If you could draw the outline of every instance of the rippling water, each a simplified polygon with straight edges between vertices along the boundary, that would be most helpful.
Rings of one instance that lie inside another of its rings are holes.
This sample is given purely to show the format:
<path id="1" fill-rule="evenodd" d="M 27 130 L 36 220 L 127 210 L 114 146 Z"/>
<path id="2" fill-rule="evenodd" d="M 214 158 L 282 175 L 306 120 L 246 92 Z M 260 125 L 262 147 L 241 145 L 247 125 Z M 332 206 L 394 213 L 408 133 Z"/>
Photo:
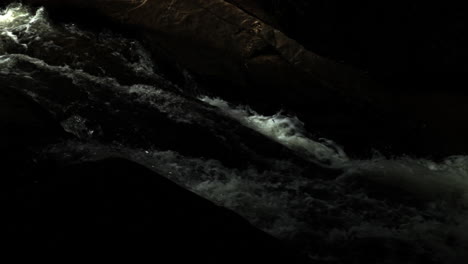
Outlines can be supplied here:
<path id="1" fill-rule="evenodd" d="M 463 156 L 450 157 L 440 163 L 405 157 L 390 159 L 378 156 L 369 160 L 351 160 L 340 146 L 330 140 L 312 138 L 298 118 L 279 114 L 265 117 L 246 106 L 234 106 L 219 98 L 194 97 L 159 73 L 157 62 L 153 62 L 148 51 L 138 41 L 107 30 L 97 32 L 80 29 L 79 25 L 54 23 L 43 8 L 35 9 L 14 3 L 0 13 L 0 82 L 2 86 L 21 89 L 54 115 L 74 138 L 49 147 L 39 155 L 67 160 L 87 160 L 118 155 L 141 163 L 206 198 L 234 210 L 258 227 L 308 252 L 310 258 L 329 263 L 359 263 L 365 260 L 375 263 L 456 263 L 464 259 L 468 248 L 467 220 L 468 158 Z M 375 260 L 368 260 L 369 251 L 378 252 Z"/>

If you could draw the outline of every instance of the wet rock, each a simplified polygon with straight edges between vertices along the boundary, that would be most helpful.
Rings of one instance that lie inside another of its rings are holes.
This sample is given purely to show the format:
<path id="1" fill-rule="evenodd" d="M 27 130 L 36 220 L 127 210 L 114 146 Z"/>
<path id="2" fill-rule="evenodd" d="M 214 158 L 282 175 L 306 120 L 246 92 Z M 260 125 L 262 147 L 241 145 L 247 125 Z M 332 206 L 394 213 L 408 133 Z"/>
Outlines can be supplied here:
<path id="1" fill-rule="evenodd" d="M 466 13 L 466 8 L 456 4 L 437 5 L 428 3 L 391 3 L 387 1 L 380 2 L 344 3 L 337 1 L 312 1 L 301 0 L 253 1 L 249 4 L 244 1 L 231 0 L 238 6 L 249 6 L 250 13 L 261 17 L 264 11 L 275 20 L 275 27 L 280 28 L 285 34 L 303 44 L 307 49 L 326 57 L 367 71 L 381 86 L 374 88 L 379 95 L 368 94 L 373 98 L 373 105 L 380 105 L 390 113 L 390 117 L 381 117 L 390 121 L 394 116 L 402 113 L 415 124 L 411 130 L 417 129 L 417 133 L 403 140 L 419 142 L 404 151 L 408 154 L 439 157 L 456 154 L 467 154 L 468 145 L 464 136 L 468 131 L 464 117 L 467 109 L 462 101 L 467 101 L 466 86 L 466 40 L 460 37 L 468 25 L 468 20 L 461 14 Z M 395 145 L 399 144 L 388 139 L 381 139 Z M 402 124 L 401 128 L 407 130 L 407 125 Z M 414 152 L 416 148 L 420 149 L 419 153 Z M 369 125 L 361 126 L 371 129 Z M 339 130 L 347 130 L 345 126 Z M 379 132 L 383 137 L 385 132 Z"/>
<path id="2" fill-rule="evenodd" d="M 143 30 L 153 54 L 162 54 L 195 74 L 203 92 L 222 97 L 231 101 L 250 105 L 259 111 L 270 114 L 281 109 L 285 109 L 303 120 L 317 136 L 331 138 L 345 146 L 349 153 L 359 156 L 368 156 L 372 148 L 402 153 L 411 151 L 410 145 L 419 144 L 417 138 L 412 133 L 415 129 L 408 129 L 404 115 L 398 114 L 374 102 L 376 90 L 369 79 L 362 73 L 324 58 L 307 50 L 297 42 L 289 38 L 281 32 L 239 8 L 222 0 L 194 1 L 149 1 L 142 7 L 133 9 L 134 5 L 127 3 L 80 2 L 68 0 L 67 4 L 57 1 L 32 1 L 54 7 L 91 8 L 123 24 Z M 362 140 L 357 144 L 356 138 Z"/>
<path id="3" fill-rule="evenodd" d="M 26 95 L 10 87 L 6 84 L 2 84 L 0 91 L 0 159 L 6 173 L 10 168 L 13 170 L 21 169 L 20 166 L 31 161 L 33 150 L 57 140 L 66 134 L 59 124 L 50 113 L 35 102 Z"/>
<path id="4" fill-rule="evenodd" d="M 121 23 L 144 31 L 154 53 L 165 54 L 194 73 L 207 92 L 235 102 L 246 103 L 263 112 L 285 109 L 296 115 L 321 137 L 328 137 L 345 146 L 347 152 L 359 157 L 370 156 L 373 148 L 390 155 L 406 154 L 426 157 L 437 153 L 441 156 L 452 154 L 465 154 L 468 148 L 464 145 L 451 143 L 448 148 L 444 141 L 429 129 L 424 129 L 424 123 L 432 122 L 432 116 L 423 111 L 419 111 L 420 103 L 414 103 L 410 108 L 405 102 L 408 95 L 405 89 L 395 97 L 394 92 L 400 88 L 387 90 L 371 81 L 368 75 L 309 51 L 300 44 L 258 17 L 263 17 L 253 10 L 264 10 L 253 4 L 248 5 L 240 1 L 231 1 L 233 5 L 221 0 L 205 0 L 177 1 L 161 0 L 147 1 L 145 5 L 135 8 L 139 3 L 98 1 L 53 1 L 37 0 L 31 2 L 55 7 L 88 8 L 96 10 L 105 16 Z M 347 8 L 364 12 L 363 17 L 373 16 L 367 10 L 377 10 L 384 14 L 378 17 L 387 21 L 383 29 L 378 29 L 380 36 L 385 35 L 378 43 L 384 43 L 386 48 L 373 49 L 372 58 L 385 62 L 392 58 L 394 70 L 406 67 L 404 48 L 392 48 L 401 44 L 396 37 L 389 41 L 385 34 L 390 31 L 395 36 L 393 25 L 404 27 L 404 17 L 393 17 L 396 6 L 383 10 L 383 4 L 373 4 L 368 8 L 363 4 L 346 4 L 338 8 L 345 14 L 335 19 L 346 24 L 354 12 L 347 12 Z M 328 13 L 333 13 L 338 6 L 335 2 L 325 3 L 321 1 L 314 3 L 285 1 L 267 5 L 261 0 L 265 11 L 274 15 L 277 10 L 282 11 L 289 18 L 300 12 L 303 18 L 317 19 L 326 18 L 332 34 L 337 34 L 332 30 L 339 29 L 341 24 L 334 25 L 333 19 L 324 16 Z M 317 26 L 309 28 L 308 23 L 299 23 L 298 33 L 325 47 L 331 42 L 324 37 L 316 37 Z M 408 87 L 403 79 L 396 79 L 392 86 Z M 372 28 L 359 35 L 372 37 L 376 31 Z M 433 129 L 442 131 L 448 123 L 440 122 Z M 453 121 L 446 130 L 456 130 L 459 126 Z M 321 9 L 327 11 L 319 16 L 308 15 L 308 10 L 317 15 Z M 430 110 L 430 106 L 423 104 L 425 110 Z M 356 28 L 354 23 L 348 23 L 351 28 Z M 452 136 L 445 132 L 442 137 Z M 364 19 L 358 23 L 369 23 Z M 282 5 L 289 7 L 281 10 Z M 334 41 L 341 47 L 340 41 Z M 295 26 L 298 21 L 291 21 Z M 462 131 L 468 131 L 465 126 Z M 427 145 L 433 146 L 428 150 Z"/>
<path id="5" fill-rule="evenodd" d="M 210 263 L 238 263 L 242 261 L 253 261 L 273 263 L 306 263 L 294 255 L 277 240 L 251 226 L 248 222 L 229 210 L 220 207 L 180 187 L 161 176 L 137 164 L 121 159 L 107 159 L 93 162 L 75 164 L 53 169 L 49 167 L 43 171 L 44 177 L 37 183 L 10 190 L 1 201 L 5 214 L 1 224 L 2 242 L 9 242 L 5 249 L 19 250 L 28 253 L 39 252 L 53 258 L 56 253 L 83 259 L 92 258 L 115 260 L 190 261 Z"/>
<path id="6" fill-rule="evenodd" d="M 109 144 L 116 142 L 140 149 L 172 150 L 188 156 L 216 159 L 228 166 L 237 167 L 245 167 L 251 164 L 256 164 L 268 169 L 270 159 L 289 159 L 301 162 L 295 154 L 283 146 L 221 114 L 213 107 L 207 105 L 200 101 L 177 92 L 173 86 L 163 80 L 153 86 L 138 85 L 130 86 L 121 85 L 112 79 L 95 77 L 72 69 L 48 65 L 38 60 L 19 55 L 10 57 L 10 65 L 6 65 L 0 75 L 0 80 L 5 84 L 25 92 L 31 93 L 52 112 L 68 132 L 83 140 L 98 140 L 102 143 Z"/>
<path id="7" fill-rule="evenodd" d="M 31 3 L 48 5 L 54 8 L 58 6 L 73 8 L 92 8 L 127 25 L 131 25 L 143 28 L 153 36 L 156 45 L 166 49 L 192 71 L 206 77 L 230 80 L 238 85 L 245 86 L 247 76 L 264 80 L 265 78 L 251 73 L 245 64 L 252 58 L 260 54 L 275 56 L 291 64 L 296 71 L 295 75 L 288 74 L 288 77 L 300 76 L 301 72 L 306 72 L 311 78 L 328 85 L 341 89 L 360 89 L 368 82 L 365 77 L 358 72 L 335 63 L 306 50 L 298 43 L 284 35 L 284 34 L 234 6 L 221 0 L 199 1 L 147 1 L 144 6 L 135 9 L 135 4 L 127 3 L 114 3 L 110 4 L 106 1 L 81 2 L 77 1 L 58 1 L 30 0 Z M 261 67 L 270 67 L 266 63 Z M 278 65 L 283 68 L 287 65 Z"/>
<path id="8" fill-rule="evenodd" d="M 411 85 L 417 82 L 424 82 L 426 90 L 436 88 L 431 82 L 439 77 L 429 74 L 436 72 L 441 75 L 449 76 L 466 70 L 466 60 L 460 58 L 466 58 L 467 52 L 462 48 L 466 42 L 460 36 L 468 22 L 462 14 L 466 12 L 466 8 L 458 4 L 404 3 L 400 1 L 394 2 L 386 1 L 378 2 L 344 3 L 339 1 L 329 0 L 308 1 L 304 0 L 283 0 L 269 1 L 259 0 L 254 1 L 259 8 L 277 20 L 282 31 L 311 50 L 323 56 L 355 66 L 368 71 L 375 77 L 388 84 L 389 82 L 399 87 L 389 87 L 393 89 L 419 89 Z M 412 83 L 399 83 L 406 79 Z M 443 88 L 452 90 L 453 86 Z"/>

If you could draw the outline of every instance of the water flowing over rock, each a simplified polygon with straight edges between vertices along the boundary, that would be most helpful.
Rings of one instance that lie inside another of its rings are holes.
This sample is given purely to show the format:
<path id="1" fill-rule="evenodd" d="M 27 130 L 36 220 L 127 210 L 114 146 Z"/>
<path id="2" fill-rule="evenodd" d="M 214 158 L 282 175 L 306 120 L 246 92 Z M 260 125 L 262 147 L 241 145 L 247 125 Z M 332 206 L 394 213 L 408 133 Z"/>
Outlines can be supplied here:
<path id="1" fill-rule="evenodd" d="M 237 103 L 250 105 L 263 113 L 272 114 L 279 109 L 285 109 L 305 122 L 308 130 L 314 131 L 320 137 L 331 137 L 348 149 L 350 156 L 369 158 L 368 153 L 375 149 L 388 155 L 408 155 L 429 158 L 440 158 L 455 154 L 466 154 L 467 141 L 465 135 L 468 129 L 458 113 L 467 113 L 468 109 L 456 99 L 462 94 L 451 95 L 441 91 L 430 94 L 414 92 L 418 89 L 399 89 L 400 83 L 393 83 L 389 90 L 371 80 L 367 74 L 321 56 L 306 49 L 299 43 L 283 33 L 254 9 L 260 10 L 277 9 L 289 5 L 289 1 L 277 1 L 270 3 L 247 4 L 243 1 L 205 0 L 176 1 L 162 0 L 152 0 L 139 7 L 139 1 L 78 1 L 30 0 L 29 2 L 47 6 L 58 13 L 92 13 L 130 27 L 130 31 L 143 31 L 151 53 L 162 61 L 162 57 L 191 71 L 205 92 Z M 333 8 L 334 2 L 323 6 L 319 3 L 309 4 L 298 1 L 283 10 L 291 16 L 302 7 L 308 11 L 315 5 L 329 13 Z M 442 107 L 432 101 L 433 96 L 443 98 Z M 304 35 L 314 35 L 314 31 L 308 32 L 308 26 L 304 25 Z M 359 9 L 359 4 L 349 10 Z M 438 112 L 432 111 L 436 107 L 440 108 Z M 447 131 L 459 131 L 455 134 Z"/>
<path id="2" fill-rule="evenodd" d="M 412 154 L 432 153 L 440 148 L 429 145 L 419 149 L 426 139 L 417 141 L 419 124 L 375 105 L 378 96 L 361 84 L 361 75 L 311 53 L 273 27 L 275 23 L 261 17 L 239 1 L 149 1 L 139 8 L 139 2 L 83 1 L 38 1 L 26 1 L 46 7 L 11 4 L 0 12 L 0 148 L 3 167 L 10 177 L 2 177 L 0 202 L 7 212 L 0 227 L 2 240 L 11 243 L 6 249 L 50 254 L 59 251 L 71 256 L 99 254 L 110 259 L 150 258 L 215 263 L 257 262 L 262 263 L 465 263 L 468 246 L 466 227 L 468 212 L 468 156 L 445 156 L 437 161 L 402 155 L 389 158 L 377 152 L 396 154 L 410 149 Z M 97 12 L 84 18 L 84 10 Z"/>
<path id="3" fill-rule="evenodd" d="M 282 247 L 280 242 L 253 227 L 243 219 L 231 212 L 197 196 L 159 175 L 141 166 L 122 159 L 108 159 L 93 162 L 76 164 L 45 172 L 47 176 L 37 182 L 24 185 L 6 195 L 6 217 L 2 218 L 2 226 L 10 226 L 10 230 L 2 231 L 2 240 L 9 240 L 9 245 L 2 248 L 15 252 L 28 251 L 30 255 L 37 252 L 50 254 L 49 259 L 75 256 L 79 259 L 104 259 L 108 260 L 200 261 L 211 263 L 216 263 L 221 260 L 226 263 L 237 263 L 241 261 L 275 261 L 297 263 L 303 263 Z"/>

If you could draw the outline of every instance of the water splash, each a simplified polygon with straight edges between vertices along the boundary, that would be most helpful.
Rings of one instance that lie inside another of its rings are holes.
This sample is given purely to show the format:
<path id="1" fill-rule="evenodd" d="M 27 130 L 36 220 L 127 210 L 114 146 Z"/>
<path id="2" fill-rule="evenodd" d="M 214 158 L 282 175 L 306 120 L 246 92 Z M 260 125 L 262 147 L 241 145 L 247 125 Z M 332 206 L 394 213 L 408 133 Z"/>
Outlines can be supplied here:
<path id="1" fill-rule="evenodd" d="M 308 137 L 303 123 L 296 117 L 289 117 L 279 113 L 272 116 L 267 116 L 261 115 L 246 106 L 232 107 L 225 101 L 219 98 L 212 98 L 205 96 L 198 98 L 202 101 L 218 108 L 228 116 L 237 120 L 244 125 L 253 129 L 275 141 L 299 153 L 312 161 L 321 163 L 323 166 L 338 167 L 350 160 L 341 147 L 340 147 L 331 140 L 325 139 L 314 140 Z"/>
<path id="2" fill-rule="evenodd" d="M 25 10 L 21 4 L 13 4 L 15 5 L 11 5 L 4 10 L 0 11 L 0 27 L 3 29 L 8 28 L 15 21 L 22 20 L 25 18 L 30 19 L 30 15 L 27 11 L 26 13 Z M 25 23 L 21 23 L 19 24 L 23 24 Z"/>
<path id="3" fill-rule="evenodd" d="M 34 39 L 39 39 L 41 34 L 44 34 L 51 31 L 52 29 L 48 19 L 44 8 L 40 8 L 34 11 L 21 4 L 15 3 L 10 5 L 0 13 L 0 29 L 2 38 L 0 38 L 0 43 L 9 40 L 21 45 L 25 48 L 27 48 L 29 43 Z"/>
<path id="4" fill-rule="evenodd" d="M 313 161 L 319 162 L 322 166 L 343 169 L 345 173 L 341 177 L 362 177 L 384 186 L 397 188 L 426 200 L 444 200 L 453 203 L 460 203 L 468 206 L 468 157 L 450 157 L 439 164 L 428 160 L 407 158 L 388 159 L 380 156 L 370 160 L 349 160 L 344 150 L 331 141 L 324 139 L 320 141 L 308 137 L 302 122 L 295 117 L 288 117 L 279 113 L 272 116 L 264 116 L 247 107 L 231 106 L 224 100 L 217 98 L 211 98 L 204 96 L 200 100 L 218 108 L 227 115 L 295 151 L 303 154 Z"/>

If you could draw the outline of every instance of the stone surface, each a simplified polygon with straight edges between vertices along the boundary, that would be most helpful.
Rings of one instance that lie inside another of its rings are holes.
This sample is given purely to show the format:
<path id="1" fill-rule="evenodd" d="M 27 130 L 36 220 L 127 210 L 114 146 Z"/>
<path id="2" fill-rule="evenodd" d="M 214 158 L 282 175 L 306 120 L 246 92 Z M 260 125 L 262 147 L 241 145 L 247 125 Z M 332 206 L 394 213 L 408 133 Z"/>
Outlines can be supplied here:
<path id="1" fill-rule="evenodd" d="M 65 256 L 66 258 L 83 259 L 172 262 L 183 261 L 210 263 L 235 263 L 252 261 L 264 263 L 306 263 L 287 249 L 277 240 L 253 227 L 246 221 L 231 211 L 220 207 L 180 187 L 163 177 L 137 164 L 121 159 L 107 159 L 93 162 L 81 163 L 55 168 L 48 168 L 35 173 L 40 174 L 38 182 L 23 185 L 2 193 L 1 201 L 4 214 L 0 228 L 2 242 L 7 242 L 2 250 L 45 255 L 51 260 Z"/>
<path id="2" fill-rule="evenodd" d="M 0 159 L 3 165 L 2 170 L 6 173 L 10 170 L 20 170 L 25 163 L 31 162 L 32 156 L 32 152 L 47 144 L 55 141 L 59 138 L 66 135 L 65 133 L 53 116 L 43 108 L 27 96 L 7 85 L 0 88 Z M 4 180 L 9 178 L 7 176 Z"/>
<path id="3" fill-rule="evenodd" d="M 462 129 L 463 133 L 468 132 L 468 127 L 461 127 L 456 123 L 438 122 L 430 113 L 431 104 L 415 102 L 411 105 L 407 103 L 409 96 L 405 78 L 387 78 L 391 88 L 384 89 L 372 82 L 366 74 L 332 61 L 307 50 L 300 44 L 272 26 L 251 15 L 255 13 L 246 9 L 259 8 L 237 1 L 230 1 L 241 8 L 221 0 L 201 0 L 179 1 L 159 0 L 147 1 L 145 5 L 135 9 L 135 3 L 108 1 L 77 1 L 31 0 L 30 2 L 58 7 L 86 8 L 96 10 L 106 17 L 144 31 L 155 53 L 163 53 L 194 73 L 208 92 L 239 103 L 246 103 L 263 112 L 285 109 L 296 115 L 307 124 L 308 128 L 321 136 L 331 138 L 345 146 L 347 151 L 358 156 L 368 155 L 373 147 L 387 154 L 429 156 L 434 152 L 438 156 L 467 153 L 467 147 L 456 140 L 448 146 L 440 137 L 451 137 L 452 133 L 446 131 Z M 399 48 L 391 49 L 380 49 L 374 59 L 396 58 L 393 68 L 398 69 L 407 65 Z M 296 29 L 308 38 L 307 42 L 328 43 L 326 39 L 307 33 L 311 29 L 305 22 Z M 414 77 L 409 84 L 423 88 L 428 84 L 424 73 L 419 79 L 416 71 L 408 74 Z M 323 8 L 331 13 L 335 7 L 335 2 L 323 6 L 318 5 L 316 10 Z M 291 3 L 288 1 L 275 1 L 274 9 Z M 445 110 L 448 105 L 441 106 L 441 116 L 449 116 L 453 113 Z M 387 23 L 380 35 L 394 28 L 392 23 Z M 425 123 L 433 123 L 434 129 L 442 133 L 423 128 Z M 404 21 L 397 17 L 390 17 L 388 21 Z M 346 21 L 345 16 L 333 18 L 337 21 Z M 349 10 L 360 9 L 361 5 L 351 6 Z M 376 4 L 372 7 L 381 11 L 382 5 Z M 447 104 L 459 104 L 454 100 L 448 100 Z M 423 91 L 419 94 L 422 99 L 427 98 Z M 301 7 L 302 2 L 298 2 L 292 7 Z M 382 20 L 389 15 L 385 10 Z M 428 144 L 432 146 L 430 150 L 425 149 Z M 297 12 L 298 8 L 293 8 L 293 12 Z M 353 144 L 358 138 L 359 144 Z"/>

